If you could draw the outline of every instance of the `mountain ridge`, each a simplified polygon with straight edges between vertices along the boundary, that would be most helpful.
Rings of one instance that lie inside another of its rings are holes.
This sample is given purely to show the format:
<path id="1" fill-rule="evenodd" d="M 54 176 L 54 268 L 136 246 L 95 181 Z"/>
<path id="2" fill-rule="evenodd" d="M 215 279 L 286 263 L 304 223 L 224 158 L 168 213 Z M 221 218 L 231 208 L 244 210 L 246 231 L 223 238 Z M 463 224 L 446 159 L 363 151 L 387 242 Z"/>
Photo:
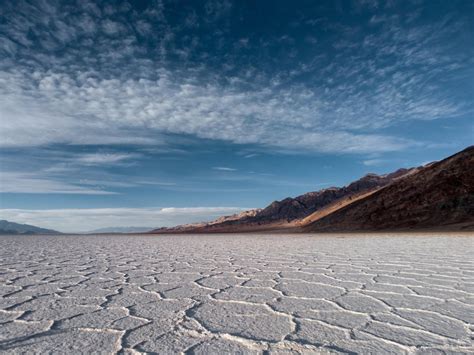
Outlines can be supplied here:
<path id="1" fill-rule="evenodd" d="M 147 232 L 153 229 L 152 227 L 129 226 L 128 226 L 124 227 L 106 227 L 95 229 L 88 231 L 82 233 L 85 234 L 98 234 L 117 233 L 122 233 L 126 234 L 135 233 L 140 233 Z"/>
<path id="2" fill-rule="evenodd" d="M 437 208 L 450 198 L 449 193 L 460 198 L 462 202 L 454 202 L 466 207 L 457 211 L 463 216 L 451 220 L 447 223 L 437 222 L 440 226 L 453 225 L 466 219 L 467 227 L 474 229 L 474 221 L 470 227 L 470 220 L 474 218 L 474 208 L 469 208 L 474 202 L 474 174 L 469 167 L 474 165 L 474 145 L 440 161 L 429 163 L 423 166 L 406 169 L 399 169 L 391 173 L 380 175 L 370 173 L 343 187 L 332 187 L 273 202 L 264 208 L 251 210 L 235 215 L 222 217 L 210 222 L 197 223 L 153 230 L 149 233 L 165 234 L 180 233 L 213 233 L 282 231 L 289 232 L 344 231 L 390 230 L 408 228 L 437 228 L 436 220 L 426 223 L 421 223 L 428 217 L 420 217 L 418 225 L 414 219 L 411 224 L 401 219 L 396 223 L 389 223 L 383 219 L 390 219 L 383 207 L 378 209 L 378 221 L 371 224 L 364 220 L 364 211 L 352 212 L 355 216 L 351 223 L 344 222 L 344 216 L 358 206 L 363 206 L 367 209 L 370 204 L 376 202 L 382 191 L 392 191 L 390 197 L 384 197 L 394 201 L 403 200 L 403 195 L 396 199 L 397 186 L 401 189 L 399 193 L 411 198 L 418 193 L 410 193 L 410 186 L 421 191 L 426 185 L 431 188 L 425 191 L 429 196 L 448 188 L 438 199 L 433 197 L 430 201 L 437 201 Z M 460 176 L 465 178 L 468 187 L 464 190 L 448 189 L 451 184 L 448 179 L 433 173 L 440 166 L 451 167 L 447 176 L 455 179 Z M 402 208 L 406 209 L 417 210 L 416 200 L 412 203 L 405 201 Z M 437 214 L 446 219 L 453 207 L 443 207 L 447 212 Z M 436 213 L 429 210 L 429 206 L 424 206 L 425 214 Z M 468 194 L 465 200 L 457 195 Z M 365 221 L 363 225 L 358 225 L 356 221 Z M 400 219 L 403 214 L 399 209 Z M 417 211 L 420 216 L 424 211 Z"/>
<path id="3" fill-rule="evenodd" d="M 360 231 L 369 230 L 401 230 L 439 228 L 444 228 L 457 225 L 456 229 L 474 229 L 474 145 L 440 161 L 429 164 L 414 174 L 404 176 L 394 184 L 387 185 L 366 198 L 359 200 L 315 221 L 304 227 L 304 231 L 349 231 L 356 230 Z"/>
<path id="4" fill-rule="evenodd" d="M 55 230 L 47 229 L 27 224 L 22 224 L 9 221 L 5 220 L 0 220 L 0 234 L 3 235 L 9 234 L 16 235 L 22 235 L 45 234 L 63 234 Z"/>

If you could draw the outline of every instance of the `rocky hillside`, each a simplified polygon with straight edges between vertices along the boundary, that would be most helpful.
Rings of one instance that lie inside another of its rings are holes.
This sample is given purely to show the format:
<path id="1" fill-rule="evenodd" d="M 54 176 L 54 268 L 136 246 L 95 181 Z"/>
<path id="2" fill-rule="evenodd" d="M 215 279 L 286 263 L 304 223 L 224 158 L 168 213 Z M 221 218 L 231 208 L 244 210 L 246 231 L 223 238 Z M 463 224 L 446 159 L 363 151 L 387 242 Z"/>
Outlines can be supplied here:
<path id="1" fill-rule="evenodd" d="M 474 146 L 441 161 L 428 164 L 422 167 L 398 170 L 392 174 L 383 175 L 369 174 L 347 186 L 338 188 L 334 187 L 274 202 L 265 208 L 247 211 L 236 215 L 223 217 L 211 222 L 193 224 L 155 230 L 150 233 L 212 233 L 278 231 L 292 232 L 342 231 L 411 230 L 446 229 L 451 230 L 474 230 Z"/>
<path id="2" fill-rule="evenodd" d="M 205 232 L 209 229 L 218 229 L 223 226 L 234 225 L 243 225 L 238 221 L 244 221 L 250 218 L 255 216 L 262 209 L 251 209 L 253 210 L 244 211 L 240 213 L 228 216 L 224 216 L 210 222 L 201 222 L 189 224 L 180 225 L 173 227 L 169 228 L 165 227 L 152 230 L 150 233 L 192 233 Z"/>
<path id="3" fill-rule="evenodd" d="M 433 163 L 411 174 L 405 175 L 383 188 L 364 198 L 354 202 L 310 223 L 304 227 L 304 231 L 353 231 L 376 230 L 444 229 L 469 230 L 474 229 L 474 145 L 460 152 L 439 162 Z"/>
<path id="4" fill-rule="evenodd" d="M 60 234 L 60 232 L 53 230 L 41 228 L 34 226 L 26 224 L 20 224 L 12 222 L 5 220 L 0 220 L 0 234 L 4 235 L 7 234 L 11 235 L 22 234 Z"/>
<path id="5" fill-rule="evenodd" d="M 403 176 L 411 174 L 418 169 L 400 169 L 393 173 L 385 175 L 368 174 L 360 179 L 344 187 L 333 187 L 314 192 L 310 192 L 293 198 L 287 198 L 283 200 L 274 202 L 265 208 L 247 211 L 236 215 L 223 217 L 211 222 L 183 225 L 170 228 L 162 228 L 151 231 L 153 233 L 197 233 L 220 232 L 245 232 L 292 228 L 297 225 L 299 221 L 324 208 L 339 201 L 346 200 L 356 199 L 360 196 L 377 190 L 398 179 Z"/>
<path id="6" fill-rule="evenodd" d="M 287 198 L 283 200 L 274 202 L 260 211 L 251 219 L 260 222 L 285 220 L 288 222 L 308 216 L 319 209 L 332 203 L 340 199 L 374 190 L 384 186 L 396 179 L 411 172 L 414 169 L 400 169 L 393 173 L 385 175 L 368 174 L 345 187 L 340 188 L 334 187 L 304 194 L 295 198 Z"/>

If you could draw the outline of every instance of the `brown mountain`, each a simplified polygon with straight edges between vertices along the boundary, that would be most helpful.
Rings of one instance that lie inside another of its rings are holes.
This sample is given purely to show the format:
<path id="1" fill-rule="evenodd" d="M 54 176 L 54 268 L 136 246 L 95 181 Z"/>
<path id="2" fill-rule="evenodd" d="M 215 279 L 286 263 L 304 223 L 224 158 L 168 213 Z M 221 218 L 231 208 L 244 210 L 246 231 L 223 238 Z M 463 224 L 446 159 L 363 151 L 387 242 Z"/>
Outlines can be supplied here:
<path id="1" fill-rule="evenodd" d="M 464 150 L 441 161 L 429 165 L 412 174 L 406 175 L 366 197 L 345 206 L 325 216 L 315 219 L 303 227 L 304 231 L 344 231 L 389 230 L 432 229 L 474 230 L 474 145 Z"/>
<path id="2" fill-rule="evenodd" d="M 246 211 L 237 215 L 222 217 L 212 222 L 183 225 L 171 228 L 160 228 L 150 233 L 213 233 L 270 231 L 293 232 L 333 231 L 420 230 L 436 229 L 459 230 L 474 230 L 474 145 L 464 150 L 439 162 L 432 163 L 422 167 L 398 170 L 392 174 L 383 175 L 369 174 L 345 187 L 338 188 L 334 187 L 274 202 L 265 208 Z"/>
<path id="3" fill-rule="evenodd" d="M 154 233 L 199 233 L 222 232 L 246 232 L 293 228 L 298 227 L 299 221 L 324 208 L 338 202 L 345 201 L 351 201 L 367 194 L 375 191 L 397 179 L 411 173 L 417 169 L 400 169 L 393 173 L 385 175 L 368 174 L 360 179 L 342 188 L 333 187 L 314 192 L 310 192 L 293 198 L 289 198 L 279 201 L 275 201 L 265 208 L 246 211 L 236 215 L 223 217 L 211 222 L 182 225 L 171 228 L 163 228 L 151 231 Z"/>

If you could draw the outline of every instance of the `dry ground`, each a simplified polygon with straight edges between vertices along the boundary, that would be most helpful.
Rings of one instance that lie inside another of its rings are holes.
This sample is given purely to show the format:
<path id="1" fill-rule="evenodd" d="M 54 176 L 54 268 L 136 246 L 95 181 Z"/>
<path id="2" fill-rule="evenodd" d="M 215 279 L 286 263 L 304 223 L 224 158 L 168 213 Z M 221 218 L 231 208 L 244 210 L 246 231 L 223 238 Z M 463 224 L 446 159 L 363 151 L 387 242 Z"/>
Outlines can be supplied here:
<path id="1" fill-rule="evenodd" d="M 8 353 L 33 352 L 86 353 L 97 351 L 108 353 L 118 352 L 197 353 L 325 353 L 414 353 L 473 352 L 474 293 L 474 237 L 458 235 L 242 235 L 221 235 L 125 236 L 0 236 L 0 351 Z"/>

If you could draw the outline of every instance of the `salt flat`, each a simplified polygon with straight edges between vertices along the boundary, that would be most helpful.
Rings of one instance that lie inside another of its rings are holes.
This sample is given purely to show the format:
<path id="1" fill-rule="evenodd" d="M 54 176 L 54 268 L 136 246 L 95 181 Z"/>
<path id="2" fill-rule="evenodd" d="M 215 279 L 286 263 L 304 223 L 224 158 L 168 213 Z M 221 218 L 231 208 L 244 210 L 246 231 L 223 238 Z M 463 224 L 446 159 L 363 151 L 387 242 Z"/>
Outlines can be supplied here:
<path id="1" fill-rule="evenodd" d="M 118 236 L 0 236 L 0 296 L 0 350 L 5 353 L 36 352 L 83 353 L 143 352 L 204 354 L 213 353 L 429 353 L 473 352 L 474 294 L 474 238 L 468 236 L 412 235 L 216 235 Z"/>

